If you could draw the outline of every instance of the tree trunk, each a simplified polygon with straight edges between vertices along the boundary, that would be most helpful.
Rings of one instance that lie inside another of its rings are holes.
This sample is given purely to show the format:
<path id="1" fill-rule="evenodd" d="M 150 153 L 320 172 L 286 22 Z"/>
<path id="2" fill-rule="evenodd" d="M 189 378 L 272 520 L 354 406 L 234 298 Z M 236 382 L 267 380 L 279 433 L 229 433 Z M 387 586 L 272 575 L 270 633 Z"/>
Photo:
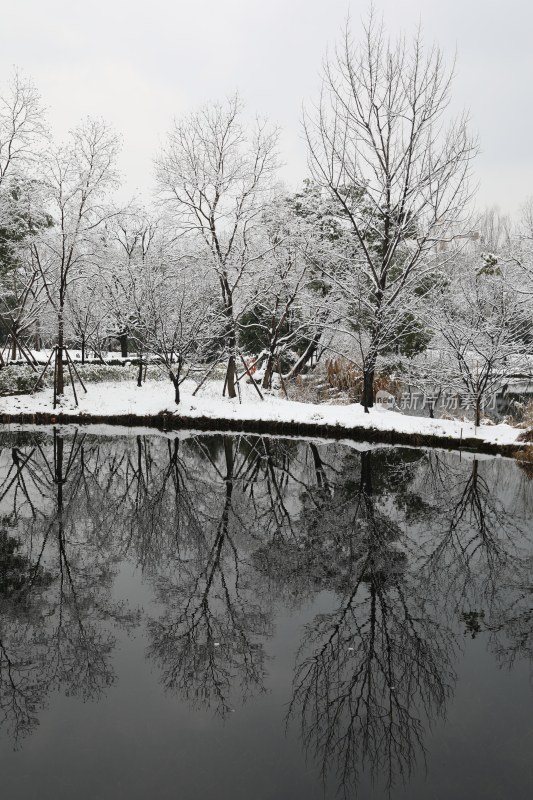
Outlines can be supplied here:
<path id="1" fill-rule="evenodd" d="M 368 409 L 373 407 L 374 401 L 374 374 L 375 376 L 374 365 L 370 368 L 368 368 L 363 371 L 363 391 L 361 403 L 364 407 L 365 413 L 368 413 Z"/>
<path id="2" fill-rule="evenodd" d="M 56 394 L 61 397 L 64 393 L 64 384 L 63 361 L 64 335 L 63 303 L 63 302 L 61 299 L 58 317 L 58 333 L 57 340 L 56 363 Z"/>
<path id="3" fill-rule="evenodd" d="M 139 363 L 137 381 L 137 386 L 140 387 L 142 386 L 142 380 L 143 366 L 142 355 L 140 352 L 139 357 Z"/>
<path id="4" fill-rule="evenodd" d="M 237 343 L 237 339 L 235 323 L 233 312 L 233 300 L 232 293 L 227 278 L 221 278 L 223 299 L 225 305 L 224 312 L 226 319 L 226 325 L 225 334 L 226 344 L 229 354 L 225 385 L 227 388 L 229 397 L 234 399 L 237 395 L 235 381 L 236 368 L 235 365 L 235 356 Z"/>
<path id="5" fill-rule="evenodd" d="M 128 358 L 128 336 L 126 331 L 118 336 L 119 341 L 121 349 L 121 358 Z"/>
<path id="6" fill-rule="evenodd" d="M 182 365 L 183 361 L 181 355 L 178 358 L 177 370 L 177 374 L 174 374 L 172 370 L 169 370 L 169 376 L 172 383 L 174 387 L 175 395 L 175 402 L 178 406 L 180 402 L 180 377 Z"/>
<path id="7" fill-rule="evenodd" d="M 11 361 L 15 361 L 17 357 L 17 341 L 15 335 L 16 334 L 12 334 Z"/>
<path id="8" fill-rule="evenodd" d="M 175 398 L 175 402 L 178 406 L 180 402 L 180 385 L 179 380 L 172 377 L 171 378 L 174 388 Z"/>
<path id="9" fill-rule="evenodd" d="M 318 348 L 322 332 L 320 332 L 308 345 L 306 349 L 292 368 L 287 376 L 289 379 L 295 377 L 301 373 L 306 365 L 312 358 Z"/>
<path id="10" fill-rule="evenodd" d="M 226 377 L 226 382 L 229 398 L 236 398 L 235 375 L 235 358 L 232 354 L 228 359 L 228 363 Z"/>
<path id="11" fill-rule="evenodd" d="M 475 425 L 477 428 L 480 424 L 481 418 L 481 397 L 477 396 L 476 398 L 475 409 Z"/>
<path id="12" fill-rule="evenodd" d="M 274 363 L 274 358 L 271 353 L 268 358 L 267 364 L 264 375 L 262 383 L 262 388 L 267 389 L 271 389 L 273 371 Z"/>
<path id="13" fill-rule="evenodd" d="M 35 325 L 35 330 L 34 345 L 36 350 L 39 351 L 42 349 L 41 328 L 40 321 L 41 320 L 37 319 Z"/>
<path id="14" fill-rule="evenodd" d="M 81 363 L 85 365 L 85 336 L 82 336 L 81 341 Z"/>

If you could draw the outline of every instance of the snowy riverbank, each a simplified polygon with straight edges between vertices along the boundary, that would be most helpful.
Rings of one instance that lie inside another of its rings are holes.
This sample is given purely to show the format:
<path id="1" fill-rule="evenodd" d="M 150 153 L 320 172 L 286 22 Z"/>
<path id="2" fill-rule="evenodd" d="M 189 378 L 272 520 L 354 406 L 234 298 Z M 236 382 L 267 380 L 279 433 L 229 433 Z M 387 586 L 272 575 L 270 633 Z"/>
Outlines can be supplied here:
<path id="1" fill-rule="evenodd" d="M 187 381 L 182 387 L 182 401 L 178 407 L 173 401 L 173 389 L 169 382 L 149 381 L 139 388 L 133 383 L 102 383 L 89 385 L 87 393 L 78 391 L 79 407 L 75 405 L 70 387 L 62 403 L 53 411 L 52 390 L 46 389 L 33 395 L 21 395 L 0 398 L 0 413 L 5 423 L 23 419 L 27 421 L 50 421 L 49 416 L 61 421 L 101 422 L 106 420 L 131 425 L 138 419 L 144 425 L 149 417 L 170 428 L 203 420 L 204 427 L 219 421 L 224 429 L 258 429 L 258 425 L 282 427 L 285 433 L 291 425 L 308 433 L 316 429 L 317 435 L 336 433 L 359 438 L 367 433 L 372 438 L 399 442 L 420 438 L 420 444 L 456 441 L 470 447 L 507 449 L 516 444 L 521 431 L 506 424 L 474 426 L 472 422 L 414 417 L 376 406 L 367 415 L 359 404 L 345 405 L 318 405 L 291 401 L 272 395 L 266 395 L 263 402 L 250 384 L 242 386 L 242 402 L 221 397 L 222 384 L 216 380 L 202 388 L 196 397 L 191 396 L 196 384 Z"/>

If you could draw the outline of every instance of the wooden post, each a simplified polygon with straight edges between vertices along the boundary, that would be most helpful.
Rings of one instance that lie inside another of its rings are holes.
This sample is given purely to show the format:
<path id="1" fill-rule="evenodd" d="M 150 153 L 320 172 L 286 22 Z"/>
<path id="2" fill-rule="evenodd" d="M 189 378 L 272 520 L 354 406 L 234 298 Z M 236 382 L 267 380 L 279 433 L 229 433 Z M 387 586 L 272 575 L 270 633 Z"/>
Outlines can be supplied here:
<path id="1" fill-rule="evenodd" d="M 236 360 L 234 355 L 233 358 L 233 386 L 236 382 L 239 404 L 242 404 L 242 399 L 241 392 L 240 383 L 236 378 Z M 228 394 L 231 398 L 230 385 L 228 380 Z"/>
<path id="2" fill-rule="evenodd" d="M 37 363 L 35 359 L 30 350 L 27 350 L 18 337 L 14 330 L 11 330 L 11 336 L 14 343 L 18 346 L 20 353 L 30 365 L 35 372 L 37 371 L 35 364 Z"/>
<path id="3" fill-rule="evenodd" d="M 70 362 L 79 381 L 86 394 L 87 390 L 83 381 L 78 371 L 74 361 L 72 359 L 67 349 L 65 348 L 65 354 L 66 352 L 67 361 L 71 361 Z"/>
<path id="4" fill-rule="evenodd" d="M 216 368 L 218 364 L 217 364 L 216 360 L 215 363 L 210 367 L 208 371 L 204 376 L 192 394 L 193 398 L 194 397 L 201 387 Z"/>
<path id="5" fill-rule="evenodd" d="M 70 360 L 68 353 L 65 348 L 65 352 L 67 355 L 67 365 L 69 372 L 70 379 L 73 390 L 74 397 L 75 401 L 75 405 L 78 406 L 78 402 L 73 375 Z"/>
<path id="6" fill-rule="evenodd" d="M 51 353 L 47 361 L 43 370 L 37 380 L 32 390 L 31 389 L 31 394 L 33 394 L 43 377 L 47 370 L 54 353 L 55 348 L 53 347 L 51 351 Z M 54 384 L 55 382 L 55 377 L 54 379 Z"/>
<path id="7" fill-rule="evenodd" d="M 240 352 L 239 354 L 246 372 L 250 378 L 253 385 L 260 397 L 263 402 L 264 398 L 257 384 L 249 370 L 244 358 Z"/>
<path id="8" fill-rule="evenodd" d="M 280 362 L 279 357 L 278 356 L 277 364 L 280 377 L 280 379 L 281 385 L 285 395 L 286 399 L 288 399 L 288 395 L 283 378 Z"/>

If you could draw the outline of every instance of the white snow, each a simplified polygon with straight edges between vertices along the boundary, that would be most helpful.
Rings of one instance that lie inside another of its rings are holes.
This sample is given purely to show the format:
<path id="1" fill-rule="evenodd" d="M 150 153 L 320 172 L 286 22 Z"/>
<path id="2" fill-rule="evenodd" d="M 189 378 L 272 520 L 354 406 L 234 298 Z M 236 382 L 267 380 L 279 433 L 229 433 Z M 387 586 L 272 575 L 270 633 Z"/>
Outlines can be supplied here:
<path id="1" fill-rule="evenodd" d="M 223 420 L 260 420 L 280 422 L 291 422 L 342 427 L 347 430 L 359 427 L 378 430 L 456 438 L 472 438 L 494 444 L 514 444 L 521 431 L 506 424 L 474 426 L 471 422 L 413 417 L 375 406 L 367 415 L 360 404 L 344 405 L 318 405 L 287 400 L 282 397 L 266 394 L 263 402 L 250 384 L 241 385 L 242 401 L 222 397 L 222 381 L 211 381 L 201 389 L 196 397 L 191 396 L 197 384 L 188 380 L 181 386 L 182 400 L 178 407 L 174 402 L 173 388 L 170 382 L 148 381 L 140 388 L 133 382 L 110 382 L 88 384 L 87 394 L 78 388 L 79 407 L 76 408 L 70 386 L 56 412 L 75 413 L 100 416 L 125 415 L 150 416 L 165 412 L 191 418 L 205 417 Z M 21 395 L 0 398 L 0 414 L 36 413 L 41 412 L 53 413 L 52 390 L 46 389 L 33 395 Z"/>

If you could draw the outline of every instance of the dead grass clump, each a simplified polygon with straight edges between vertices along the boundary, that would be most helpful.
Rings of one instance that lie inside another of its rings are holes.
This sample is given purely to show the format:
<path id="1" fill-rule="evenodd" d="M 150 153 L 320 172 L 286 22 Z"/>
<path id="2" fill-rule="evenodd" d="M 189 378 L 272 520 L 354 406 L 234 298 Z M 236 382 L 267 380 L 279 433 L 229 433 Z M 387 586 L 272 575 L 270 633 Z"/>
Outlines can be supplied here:
<path id="1" fill-rule="evenodd" d="M 331 388 L 346 392 L 353 398 L 360 398 L 363 388 L 363 375 L 361 369 L 351 362 L 341 356 L 333 359 L 326 359 L 325 364 L 326 378 L 328 383 Z M 394 395 L 398 400 L 401 395 L 401 387 L 400 383 L 384 373 L 376 373 L 374 380 L 374 386 L 375 392 L 382 390 Z"/>
<path id="2" fill-rule="evenodd" d="M 333 359 L 326 359 L 325 364 L 326 374 L 327 380 L 331 388 L 335 388 L 341 391 L 346 391 L 352 393 L 361 393 L 363 382 L 361 370 L 354 364 L 341 357 Z"/>
<path id="3" fill-rule="evenodd" d="M 286 391 L 290 400 L 295 400 L 299 402 L 317 403 L 317 396 L 320 391 L 320 386 L 325 385 L 325 378 L 318 382 L 318 389 L 314 374 L 297 375 L 295 378 L 285 381 Z"/>
<path id="4" fill-rule="evenodd" d="M 515 411 L 513 415 L 513 422 L 510 424 L 514 424 L 519 427 L 533 430 L 533 401 L 531 401 L 525 405 L 521 403 L 515 403 Z"/>
<path id="5" fill-rule="evenodd" d="M 517 436 L 518 441 L 526 442 L 530 442 L 533 443 L 533 428 L 529 428 L 520 433 L 518 437 Z"/>
<path id="6" fill-rule="evenodd" d="M 386 391 L 393 395 L 398 400 L 400 399 L 403 391 L 403 388 L 401 382 L 394 379 L 384 373 L 379 373 L 375 376 L 374 387 L 376 392 L 381 390 Z"/>

